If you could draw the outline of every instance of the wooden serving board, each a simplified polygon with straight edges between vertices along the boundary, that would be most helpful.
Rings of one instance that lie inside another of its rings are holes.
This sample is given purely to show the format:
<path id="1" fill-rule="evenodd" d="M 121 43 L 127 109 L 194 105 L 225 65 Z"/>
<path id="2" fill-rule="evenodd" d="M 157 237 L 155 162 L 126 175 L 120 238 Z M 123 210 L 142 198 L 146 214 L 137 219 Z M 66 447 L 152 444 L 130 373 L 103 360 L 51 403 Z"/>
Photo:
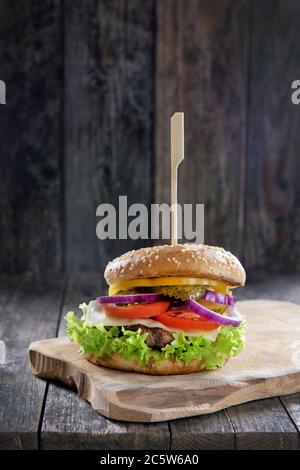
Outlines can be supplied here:
<path id="1" fill-rule="evenodd" d="M 29 348 L 29 358 L 32 371 L 37 377 L 60 380 L 76 388 L 80 396 L 89 401 L 94 409 L 106 417 L 119 420 L 141 422 L 155 422 L 210 413 L 241 403 L 268 397 L 288 394 L 300 391 L 300 306 L 292 303 L 267 300 L 253 300 L 239 302 L 239 309 L 248 319 L 247 346 L 239 356 L 231 359 L 224 367 L 214 371 L 176 376 L 149 376 L 140 374 L 121 372 L 92 365 L 80 356 L 77 345 L 64 338 L 48 339 L 32 343 Z"/>

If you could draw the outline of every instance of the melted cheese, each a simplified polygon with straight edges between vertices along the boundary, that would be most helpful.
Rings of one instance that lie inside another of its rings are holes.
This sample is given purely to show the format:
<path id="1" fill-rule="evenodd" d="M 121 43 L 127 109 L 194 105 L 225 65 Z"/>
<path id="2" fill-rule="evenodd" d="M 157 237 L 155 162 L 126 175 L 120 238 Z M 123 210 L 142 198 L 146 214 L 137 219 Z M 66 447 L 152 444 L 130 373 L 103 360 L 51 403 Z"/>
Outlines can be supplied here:
<path id="1" fill-rule="evenodd" d="M 110 317 L 106 316 L 102 310 L 100 305 L 94 300 L 89 303 L 86 315 L 85 316 L 85 322 L 90 325 L 93 326 L 101 325 L 110 327 L 113 326 L 130 326 L 140 324 L 146 327 L 153 328 L 161 328 L 167 331 L 172 333 L 183 332 L 185 336 L 203 336 L 208 339 L 214 342 L 220 331 L 220 327 L 214 330 L 206 331 L 201 330 L 193 331 L 185 331 L 180 329 L 168 327 L 161 323 L 150 318 L 137 319 L 115 318 Z"/>
<path id="2" fill-rule="evenodd" d="M 120 291 L 125 290 L 132 288 L 139 287 L 169 286 L 173 286 L 176 285 L 180 286 L 203 285 L 214 287 L 219 291 L 223 293 L 228 293 L 228 285 L 222 282 L 209 279 L 194 278 L 184 277 L 163 277 L 159 278 L 150 278 L 130 280 L 122 281 L 112 284 L 109 288 L 109 295 L 113 295 Z"/>

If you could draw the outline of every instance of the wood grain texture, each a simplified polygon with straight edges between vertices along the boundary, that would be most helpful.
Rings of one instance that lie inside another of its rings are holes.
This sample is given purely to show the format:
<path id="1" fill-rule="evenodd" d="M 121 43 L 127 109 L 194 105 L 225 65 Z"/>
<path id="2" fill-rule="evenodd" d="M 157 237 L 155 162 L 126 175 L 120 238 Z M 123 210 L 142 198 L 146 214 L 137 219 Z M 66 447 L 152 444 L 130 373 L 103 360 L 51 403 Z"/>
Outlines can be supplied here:
<path id="1" fill-rule="evenodd" d="M 38 445 L 38 429 L 46 385 L 46 382 L 35 379 L 30 372 L 28 366 L 28 346 L 30 342 L 42 337 L 53 337 L 56 331 L 59 314 L 59 309 L 63 284 L 61 279 L 56 275 L 56 279 L 48 279 L 46 290 L 45 283 L 24 275 L 15 277 L 6 282 L 1 282 L 0 303 L 0 315 L 1 321 L 0 338 L 5 342 L 7 355 L 6 364 L 0 366 L 0 448 L 11 449 L 36 449 Z"/>
<path id="2" fill-rule="evenodd" d="M 90 0 L 84 1 L 77 0 L 65 3 L 65 177 L 67 270 L 86 270 L 104 266 L 107 260 L 141 244 L 141 240 L 109 240 L 99 241 L 96 236 L 96 207 L 102 203 L 111 203 L 117 208 L 119 195 L 128 195 L 128 204 L 139 202 L 149 205 L 152 198 L 152 138 L 153 82 L 154 12 L 153 1 L 141 2 L 137 0 L 101 2 Z"/>
<path id="3" fill-rule="evenodd" d="M 170 422 L 171 440 L 171 449 L 178 450 L 225 450 L 234 449 L 235 442 L 234 437 L 234 430 L 225 409 L 218 412 L 201 416 L 189 418 L 185 418 Z"/>
<path id="4" fill-rule="evenodd" d="M 251 2 L 251 67 L 250 72 L 248 141 L 247 158 L 247 179 L 245 221 L 245 261 L 248 271 L 267 270 L 275 272 L 294 272 L 299 269 L 300 263 L 299 243 L 300 225 L 299 207 L 300 201 L 299 179 L 300 171 L 300 161 L 298 157 L 300 115 L 298 107 L 291 103 L 291 84 L 299 74 L 300 50 L 299 46 L 300 4 L 295 0 L 289 0 L 285 2 L 268 0 L 263 2 Z"/>
<path id="5" fill-rule="evenodd" d="M 293 394 L 286 396 L 280 397 L 280 399 L 289 415 L 292 419 L 299 432 L 300 432 L 300 395 L 298 392 L 297 394 Z M 299 355 L 299 350 L 297 354 Z"/>
<path id="6" fill-rule="evenodd" d="M 130 202 L 143 202 L 149 205 L 155 195 L 157 202 L 169 202 L 169 118 L 175 110 L 185 111 L 186 131 L 186 159 L 179 172 L 179 202 L 206 203 L 206 242 L 223 245 L 244 259 L 248 272 L 252 277 L 259 271 L 299 271 L 300 195 L 299 185 L 300 163 L 297 151 L 299 144 L 299 108 L 291 103 L 291 82 L 297 78 L 300 55 L 299 39 L 299 2 L 295 0 L 279 1 L 190 0 L 138 1 L 106 1 L 14 0 L 1 0 L 0 25 L 1 80 L 5 80 L 7 87 L 7 104 L 0 107 L 1 170 L 0 205 L 0 270 L 8 272 L 53 270 L 92 269 L 129 248 L 141 245 L 144 241 L 99 241 L 95 235 L 97 205 L 103 202 L 116 203 L 120 194 L 127 194 Z"/>
<path id="7" fill-rule="evenodd" d="M 78 353 L 78 346 L 64 338 L 38 341 L 30 345 L 30 363 L 34 374 L 40 377 L 60 380 L 68 384 L 75 385 L 79 395 L 86 399 L 101 414 L 107 417 L 126 421 L 153 422 L 211 413 L 227 407 L 261 398 L 300 392 L 300 367 L 295 361 L 289 350 L 299 338 L 300 328 L 295 323 L 295 317 L 300 316 L 300 306 L 286 302 L 253 300 L 239 303 L 239 307 L 247 320 L 247 343 L 243 352 L 220 369 L 213 371 L 187 375 L 162 377 L 122 372 L 92 365 Z M 272 324 L 266 327 L 267 322 L 272 314 Z M 290 418 L 286 419 L 295 431 Z M 282 406 L 281 415 L 286 414 Z"/>
<path id="8" fill-rule="evenodd" d="M 243 407 L 239 406 L 230 408 L 227 411 L 235 431 L 235 435 L 236 449 L 243 450 L 267 450 L 294 449 L 298 449 L 299 439 L 297 429 L 281 404 L 278 398 L 269 399 L 257 402 L 256 401 L 244 404 Z"/>
<path id="9" fill-rule="evenodd" d="M 137 423 L 127 423 L 109 420 L 99 415 L 87 402 L 83 400 L 75 393 L 50 383 L 45 408 L 40 441 L 42 449 L 75 449 L 79 448 L 86 449 L 169 449 L 170 441 L 170 435 L 167 423 L 158 423 L 145 425 Z M 85 273 L 71 276 L 63 307 L 63 315 L 69 310 L 74 310 L 78 304 L 105 292 L 103 277 L 94 273 Z M 59 330 L 59 336 L 64 336 L 66 323 L 62 319 Z"/>
<path id="10" fill-rule="evenodd" d="M 185 160 L 179 171 L 179 195 L 178 199 L 180 203 L 205 203 L 205 240 L 207 244 L 219 244 L 239 255 L 242 251 L 244 192 L 246 148 L 246 126 L 248 59 L 248 1 L 204 1 L 190 0 L 184 1 L 165 0 L 157 3 L 156 78 L 156 115 L 155 122 L 156 144 L 156 160 L 155 189 L 157 202 L 168 202 L 170 191 L 169 185 L 170 177 L 169 118 L 176 111 L 185 111 Z"/>
<path id="11" fill-rule="evenodd" d="M 3 0 L 0 4 L 0 34 L 1 80 L 6 81 L 7 103 L 0 108 L 1 174 L 0 197 L 0 270 L 12 273 L 29 270 L 36 272 L 61 269 L 61 235 L 60 182 L 61 132 L 60 123 L 62 100 L 61 92 L 62 82 L 62 40 L 60 32 L 61 4 L 60 0 L 30 0 L 26 1 L 18 0 L 12 2 Z"/>

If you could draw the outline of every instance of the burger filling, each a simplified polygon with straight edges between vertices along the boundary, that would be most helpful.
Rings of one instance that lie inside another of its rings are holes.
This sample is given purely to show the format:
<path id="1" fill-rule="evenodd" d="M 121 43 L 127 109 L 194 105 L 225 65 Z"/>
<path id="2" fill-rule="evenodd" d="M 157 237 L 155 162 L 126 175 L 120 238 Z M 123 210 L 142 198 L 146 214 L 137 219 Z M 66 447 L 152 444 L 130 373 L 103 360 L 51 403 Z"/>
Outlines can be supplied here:
<path id="1" fill-rule="evenodd" d="M 79 344 L 82 353 L 98 356 L 119 354 L 129 360 L 135 360 L 142 364 L 146 364 L 152 361 L 159 362 L 165 359 L 187 363 L 195 359 L 200 360 L 206 369 L 214 369 L 223 365 L 228 358 L 239 353 L 244 346 L 245 330 L 245 322 L 237 310 L 234 297 L 226 284 L 218 281 L 182 278 L 175 285 L 174 278 L 155 278 L 147 280 L 127 281 L 111 287 L 109 292 L 110 296 L 104 296 L 80 306 L 83 314 L 80 320 L 72 311 L 67 314 L 67 333 L 71 340 Z M 168 279 L 169 285 L 165 285 Z"/>
<path id="2" fill-rule="evenodd" d="M 161 328 L 148 328 L 140 324 L 125 327 L 125 330 L 139 331 L 143 334 L 147 334 L 145 341 L 148 347 L 160 350 L 166 346 L 167 344 L 171 344 L 174 338 L 173 334 Z"/>

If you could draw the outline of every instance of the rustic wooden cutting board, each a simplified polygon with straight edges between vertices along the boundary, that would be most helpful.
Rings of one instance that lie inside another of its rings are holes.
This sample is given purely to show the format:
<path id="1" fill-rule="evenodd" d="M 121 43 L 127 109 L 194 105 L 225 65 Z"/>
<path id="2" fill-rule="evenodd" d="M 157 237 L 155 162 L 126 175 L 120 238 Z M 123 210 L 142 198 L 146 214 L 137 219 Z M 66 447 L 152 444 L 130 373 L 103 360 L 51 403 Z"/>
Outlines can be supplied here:
<path id="1" fill-rule="evenodd" d="M 267 300 L 253 300 L 239 302 L 239 309 L 248 319 L 247 346 L 240 355 L 232 359 L 220 370 L 177 376 L 168 376 L 162 377 L 122 372 L 94 366 L 80 356 L 76 344 L 69 342 L 67 338 L 48 339 L 32 343 L 29 348 L 29 356 L 32 372 L 39 377 L 60 380 L 76 388 L 80 396 L 89 401 L 98 412 L 107 417 L 119 420 L 142 422 L 153 422 L 211 413 L 230 406 L 257 399 L 288 394 L 300 391 L 300 306 L 292 303 Z"/>

